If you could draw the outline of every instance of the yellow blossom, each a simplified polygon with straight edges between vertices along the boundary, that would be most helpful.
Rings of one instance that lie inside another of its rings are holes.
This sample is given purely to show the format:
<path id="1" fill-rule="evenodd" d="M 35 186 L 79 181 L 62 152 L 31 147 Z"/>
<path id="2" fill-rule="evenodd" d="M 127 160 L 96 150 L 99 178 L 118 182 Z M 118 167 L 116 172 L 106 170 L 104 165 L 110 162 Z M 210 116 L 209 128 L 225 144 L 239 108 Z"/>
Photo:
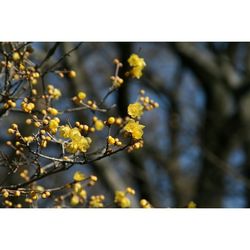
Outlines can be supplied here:
<path id="1" fill-rule="evenodd" d="M 59 125 L 58 119 L 54 118 L 56 119 L 52 119 L 49 123 L 49 128 L 54 135 L 57 131 L 57 129 Z"/>
<path id="2" fill-rule="evenodd" d="M 142 75 L 142 71 L 146 65 L 146 64 L 143 58 L 140 58 L 137 54 L 133 54 L 129 57 L 128 62 L 129 64 L 132 68 L 130 72 L 130 75 L 135 78 L 139 79 Z"/>
<path id="3" fill-rule="evenodd" d="M 73 177 L 74 181 L 75 181 L 79 182 L 84 180 L 85 178 L 85 176 L 82 172 L 78 171 L 76 172 L 75 172 Z"/>
<path id="4" fill-rule="evenodd" d="M 130 71 L 130 75 L 134 78 L 140 79 L 142 75 L 142 69 L 138 67 L 133 67 Z"/>
<path id="5" fill-rule="evenodd" d="M 73 128 L 71 129 L 69 134 L 69 138 L 73 139 L 72 140 L 80 138 L 78 137 L 82 135 L 81 134 L 78 128 L 74 127 L 76 128 Z"/>
<path id="6" fill-rule="evenodd" d="M 88 137 L 89 138 L 85 138 L 84 136 L 81 136 L 78 141 L 77 144 L 78 142 L 78 149 L 82 152 L 86 152 L 90 145 L 91 141 L 92 140 Z"/>
<path id="7" fill-rule="evenodd" d="M 64 137 L 65 138 L 70 138 L 71 140 L 71 141 L 67 143 L 66 148 L 67 152 L 72 153 L 76 153 L 78 150 L 82 152 L 86 152 L 89 147 L 91 142 L 92 142 L 91 138 L 82 136 L 80 131 L 77 127 L 71 128 L 67 125 L 65 126 L 61 126 L 59 130 L 60 132 L 60 136 Z"/>
<path id="8" fill-rule="evenodd" d="M 125 192 L 120 191 L 116 191 L 115 196 L 114 202 L 118 205 L 116 206 L 118 206 L 122 208 L 129 208 L 131 206 L 131 202 L 129 198 L 127 197 L 126 196 Z"/>
<path id="9" fill-rule="evenodd" d="M 142 68 L 146 66 L 146 64 L 143 58 L 140 58 L 137 54 L 133 54 L 129 57 L 128 62 L 131 67 L 140 67 Z"/>
<path id="10" fill-rule="evenodd" d="M 104 127 L 104 125 L 102 121 L 100 120 L 96 120 L 95 122 L 95 126 L 96 130 L 101 131 Z"/>
<path id="11" fill-rule="evenodd" d="M 91 140 L 89 137 L 79 136 L 75 136 L 73 140 L 67 144 L 66 148 L 67 152 L 72 153 L 76 153 L 78 150 L 82 152 L 86 152 L 90 146 Z"/>
<path id="12" fill-rule="evenodd" d="M 141 139 L 143 135 L 143 128 L 146 126 L 139 124 L 139 122 L 132 119 L 130 119 L 126 125 L 125 124 L 124 130 L 130 133 L 131 133 L 132 137 L 135 139 Z"/>
<path id="13" fill-rule="evenodd" d="M 69 142 L 66 147 L 67 152 L 72 153 L 73 154 L 77 152 L 78 148 L 78 144 L 77 143 L 72 141 L 73 142 Z"/>
<path id="14" fill-rule="evenodd" d="M 132 118 L 136 118 L 141 116 L 143 113 L 143 107 L 139 102 L 135 102 L 135 103 L 129 105 L 128 108 L 128 113 Z"/>
<path id="15" fill-rule="evenodd" d="M 115 138 L 111 137 L 113 136 L 108 136 L 108 143 L 112 145 L 116 144 L 115 143 Z"/>
<path id="16" fill-rule="evenodd" d="M 59 130 L 60 134 L 61 137 L 65 138 L 69 138 L 70 137 L 70 133 L 71 129 L 68 125 L 64 126 L 61 126 Z"/>

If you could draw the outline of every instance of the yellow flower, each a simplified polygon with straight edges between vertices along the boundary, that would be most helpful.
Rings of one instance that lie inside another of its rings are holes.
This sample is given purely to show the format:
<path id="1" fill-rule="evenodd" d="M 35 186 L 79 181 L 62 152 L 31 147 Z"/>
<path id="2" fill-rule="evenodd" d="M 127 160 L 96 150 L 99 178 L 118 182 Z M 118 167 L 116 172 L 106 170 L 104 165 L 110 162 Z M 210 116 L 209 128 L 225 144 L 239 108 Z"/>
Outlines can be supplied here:
<path id="1" fill-rule="evenodd" d="M 141 116 L 143 113 L 143 107 L 139 102 L 135 102 L 137 103 L 131 104 L 128 106 L 128 113 L 132 118 L 136 118 Z"/>
<path id="2" fill-rule="evenodd" d="M 60 136 L 62 136 L 64 138 L 70 138 L 71 140 L 68 144 L 67 142 L 66 148 L 67 152 L 72 153 L 76 153 L 78 150 L 82 152 L 86 152 L 88 148 L 89 148 L 92 141 L 91 138 L 82 136 L 78 128 L 76 127 L 72 128 L 72 129 L 67 125 L 65 126 L 61 126 L 60 130 Z"/>
<path id="3" fill-rule="evenodd" d="M 129 57 L 128 62 L 131 67 L 138 67 L 143 69 L 146 65 L 146 64 L 143 58 L 140 58 L 137 54 L 133 54 Z"/>
<path id="4" fill-rule="evenodd" d="M 79 139 L 78 141 L 77 139 L 78 149 L 82 152 L 86 152 L 90 145 L 91 141 L 91 140 L 90 138 L 86 138 L 83 136 L 82 135 Z"/>
<path id="5" fill-rule="evenodd" d="M 146 65 L 146 64 L 143 58 L 141 58 L 137 55 L 136 54 L 132 54 L 129 58 L 128 61 L 129 65 L 133 68 L 130 71 L 130 75 L 134 78 L 135 78 L 139 79 L 142 75 L 142 71 Z"/>
<path id="6" fill-rule="evenodd" d="M 120 191 L 116 191 L 115 196 L 114 202 L 120 207 L 123 208 L 129 208 L 131 206 L 131 202 L 129 198 L 127 197 L 126 196 L 125 192 Z"/>
<path id="7" fill-rule="evenodd" d="M 96 130 L 101 131 L 104 127 L 104 125 L 102 121 L 100 120 L 96 120 L 95 122 L 95 126 Z"/>
<path id="8" fill-rule="evenodd" d="M 135 139 L 141 139 L 143 135 L 143 128 L 146 126 L 139 124 L 139 122 L 132 119 L 130 119 L 126 125 L 125 124 L 124 130 L 130 133 L 131 133 L 132 137 Z"/>
<path id="9" fill-rule="evenodd" d="M 57 131 L 57 129 L 59 125 L 59 123 L 57 119 L 52 119 L 49 123 L 49 128 L 54 135 Z"/>
<path id="10" fill-rule="evenodd" d="M 84 180 L 85 178 L 85 176 L 82 172 L 78 171 L 76 172 L 75 172 L 73 177 L 74 181 L 75 181 L 79 182 Z"/>
<path id="11" fill-rule="evenodd" d="M 71 129 L 68 125 L 64 126 L 61 126 L 59 130 L 60 134 L 61 137 L 65 138 L 69 138 L 70 137 L 70 133 Z"/>
<path id="12" fill-rule="evenodd" d="M 73 139 L 71 140 L 78 139 L 81 135 L 81 134 L 78 128 L 75 127 L 75 128 L 70 129 L 69 138 Z"/>
<path id="13" fill-rule="evenodd" d="M 130 75 L 134 78 L 140 79 L 142 75 L 142 69 L 138 67 L 133 67 L 130 71 Z"/>
<path id="14" fill-rule="evenodd" d="M 69 142 L 66 147 L 67 152 L 72 153 L 73 154 L 77 152 L 78 148 L 78 144 L 77 143 L 72 141 L 73 142 Z"/>

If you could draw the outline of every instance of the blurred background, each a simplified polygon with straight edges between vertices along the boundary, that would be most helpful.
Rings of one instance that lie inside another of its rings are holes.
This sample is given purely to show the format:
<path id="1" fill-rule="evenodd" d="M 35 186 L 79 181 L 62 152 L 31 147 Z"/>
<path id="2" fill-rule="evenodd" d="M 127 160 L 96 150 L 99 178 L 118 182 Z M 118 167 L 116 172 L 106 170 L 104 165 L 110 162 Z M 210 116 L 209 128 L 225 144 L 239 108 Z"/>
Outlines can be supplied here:
<path id="1" fill-rule="evenodd" d="M 111 114 L 118 116 L 126 115 L 128 104 L 135 102 L 140 89 L 144 89 L 147 95 L 159 103 L 159 108 L 145 114 L 142 119 L 142 123 L 146 125 L 144 136 L 145 143 L 143 148 L 132 153 L 122 152 L 110 157 L 86 166 L 76 166 L 69 170 L 40 182 L 48 187 L 62 184 L 72 179 L 72 173 L 77 170 L 97 175 L 99 181 L 90 192 L 106 195 L 107 199 L 113 200 L 115 190 L 122 190 L 129 186 L 133 187 L 136 191 L 133 206 L 138 207 L 138 201 L 142 198 L 148 199 L 154 207 L 186 207 L 190 201 L 194 201 L 198 207 L 226 207 L 250 207 L 250 44 L 246 43 L 207 42 L 201 43 L 146 43 L 137 42 L 115 43 L 110 42 L 100 43 L 84 43 L 69 56 L 65 57 L 61 64 L 61 68 L 74 69 L 77 73 L 77 77 L 73 79 L 57 77 L 53 74 L 47 76 L 46 83 L 62 89 L 62 96 L 54 105 L 60 110 L 72 107 L 71 98 L 80 90 L 85 91 L 93 100 L 100 101 L 111 85 L 110 76 L 114 74 L 113 58 L 117 58 L 125 64 L 131 54 L 135 53 L 144 58 L 147 65 L 142 78 L 138 80 L 126 80 L 120 89 L 107 99 L 106 105 L 110 106 L 116 103 L 118 108 L 112 110 Z M 73 123 L 77 120 L 81 122 L 90 121 L 93 115 L 88 110 L 65 114 L 61 121 Z M 42 60 L 55 43 L 31 43 L 35 51 L 33 57 L 34 62 Z M 53 64 L 64 54 L 77 45 L 77 43 L 61 43 L 49 63 Z M 11 121 L 11 116 L 1 117 L 1 149 L 8 138 L 5 132 Z M 106 136 L 104 132 L 99 132 L 95 137 L 96 146 L 103 141 Z M 14 113 L 19 124 L 24 124 L 25 118 L 20 114 Z M 23 130 L 30 129 L 24 125 Z M 104 119 L 100 113 L 99 117 Z"/>

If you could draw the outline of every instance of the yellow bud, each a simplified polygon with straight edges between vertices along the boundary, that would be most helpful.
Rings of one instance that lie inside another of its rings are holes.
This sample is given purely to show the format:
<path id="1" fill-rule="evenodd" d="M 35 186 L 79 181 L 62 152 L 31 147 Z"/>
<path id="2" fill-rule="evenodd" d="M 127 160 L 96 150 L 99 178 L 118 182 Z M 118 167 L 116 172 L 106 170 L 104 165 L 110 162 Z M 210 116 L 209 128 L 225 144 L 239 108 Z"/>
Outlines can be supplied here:
<path id="1" fill-rule="evenodd" d="M 2 194 L 4 198 L 8 198 L 9 197 L 9 193 L 6 189 L 3 193 L 2 191 Z"/>
<path id="2" fill-rule="evenodd" d="M 109 136 L 108 139 L 108 143 L 112 145 L 116 144 L 115 143 L 115 139 L 111 136 Z"/>
<path id="3" fill-rule="evenodd" d="M 42 193 L 41 197 L 44 199 L 48 198 L 46 197 L 48 196 L 44 193 Z"/>
<path id="4" fill-rule="evenodd" d="M 91 175 L 90 178 L 90 180 L 96 182 L 98 180 L 97 176 Z"/>
<path id="5" fill-rule="evenodd" d="M 45 193 L 47 197 L 50 197 L 51 195 L 52 194 L 48 191 L 45 192 Z"/>
<path id="6" fill-rule="evenodd" d="M 16 132 L 12 129 L 10 127 L 7 131 L 9 135 L 10 134 L 11 135 L 15 133 Z"/>
<path id="7" fill-rule="evenodd" d="M 81 91 L 77 94 L 77 97 L 81 100 L 85 99 L 86 97 L 86 93 L 85 93 Z"/>
<path id="8" fill-rule="evenodd" d="M 90 133 L 91 132 L 95 132 L 95 128 L 94 127 L 90 127 L 92 128 L 89 128 Z"/>
<path id="9" fill-rule="evenodd" d="M 79 182 L 84 180 L 85 178 L 85 176 L 82 172 L 79 171 L 75 172 L 75 173 L 73 177 L 74 181 L 75 181 Z"/>
<path id="10" fill-rule="evenodd" d="M 58 110 L 54 108 L 48 108 L 48 110 L 52 116 L 53 114 L 55 117 L 58 113 Z"/>
<path id="11" fill-rule="evenodd" d="M 84 190 L 82 190 L 79 192 L 79 196 L 84 199 L 88 198 L 87 197 L 87 193 L 86 190 L 82 189 Z"/>
<path id="12" fill-rule="evenodd" d="M 32 89 L 32 93 L 33 95 L 37 95 L 37 90 L 36 89 Z"/>
<path id="13" fill-rule="evenodd" d="M 80 200 L 78 196 L 77 195 L 73 195 L 71 198 L 70 203 L 72 206 L 75 206 L 79 204 Z"/>
<path id="14" fill-rule="evenodd" d="M 15 191 L 15 196 L 19 197 L 21 194 L 22 193 L 18 190 Z"/>
<path id="15" fill-rule="evenodd" d="M 10 126 L 14 129 L 18 129 L 18 125 L 14 123 Z"/>
<path id="16" fill-rule="evenodd" d="M 26 203 L 31 204 L 32 204 L 33 201 L 31 200 L 33 199 L 27 198 L 25 200 Z"/>
<path id="17" fill-rule="evenodd" d="M 156 102 L 155 101 L 154 106 L 155 108 L 159 108 L 159 104 Z"/>
<path id="18" fill-rule="evenodd" d="M 41 123 L 37 121 L 37 122 L 34 123 L 34 126 L 38 128 L 41 126 Z"/>
<path id="19" fill-rule="evenodd" d="M 6 109 L 10 108 L 9 107 L 9 106 L 6 102 L 3 107 Z"/>
<path id="20" fill-rule="evenodd" d="M 14 52 L 12 55 L 12 59 L 15 61 L 21 60 L 20 59 L 20 54 L 18 52 Z"/>
<path id="21" fill-rule="evenodd" d="M 107 121 L 109 125 L 111 125 L 115 123 L 115 121 L 116 121 L 114 117 L 109 117 Z"/>
<path id="22" fill-rule="evenodd" d="M 38 81 L 36 80 L 38 79 L 32 79 L 31 82 L 32 85 L 36 85 Z"/>
<path id="23" fill-rule="evenodd" d="M 85 130 L 87 132 L 89 128 L 88 125 L 83 125 L 83 130 Z"/>
<path id="24" fill-rule="evenodd" d="M 68 77 L 71 78 L 75 78 L 76 76 L 76 72 L 73 70 L 72 70 L 68 72 Z"/>
<path id="25" fill-rule="evenodd" d="M 30 119 L 26 119 L 26 121 L 25 121 L 27 125 L 28 125 L 32 124 L 32 120 Z"/>

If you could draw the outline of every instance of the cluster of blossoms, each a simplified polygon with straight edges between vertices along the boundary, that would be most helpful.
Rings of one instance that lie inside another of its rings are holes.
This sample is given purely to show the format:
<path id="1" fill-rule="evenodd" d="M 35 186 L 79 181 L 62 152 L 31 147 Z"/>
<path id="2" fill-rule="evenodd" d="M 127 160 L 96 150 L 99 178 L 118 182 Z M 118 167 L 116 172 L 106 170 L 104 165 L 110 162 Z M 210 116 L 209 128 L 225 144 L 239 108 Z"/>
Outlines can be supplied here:
<path id="1" fill-rule="evenodd" d="M 62 138 L 70 139 L 70 142 L 67 142 L 66 146 L 66 150 L 70 153 L 76 154 L 75 153 L 78 151 L 82 152 L 86 152 L 90 146 L 90 145 L 92 141 L 90 137 L 85 137 L 81 135 L 81 133 L 77 127 L 71 128 L 67 125 L 65 126 L 61 126 L 59 130 L 60 132 L 60 136 L 64 137 Z"/>
<path id="2" fill-rule="evenodd" d="M 13 60 L 8 61 L 8 64 L 6 65 L 6 61 L 1 61 L 2 66 L 7 66 L 10 70 L 11 68 L 13 72 L 12 75 L 12 79 L 16 81 L 21 80 L 28 80 L 31 84 L 35 85 L 37 84 L 40 77 L 40 72 L 34 67 L 34 63 L 30 60 L 29 59 L 33 52 L 33 48 L 31 46 L 27 46 L 23 51 L 13 51 L 11 58 Z"/>
<path id="3" fill-rule="evenodd" d="M 142 71 L 146 65 L 146 64 L 143 58 L 140 58 L 137 54 L 133 54 L 129 57 L 128 62 L 131 67 L 132 67 L 129 73 L 133 78 L 137 78 L 137 79 L 141 78 L 142 74 Z"/>
<path id="4" fill-rule="evenodd" d="M 128 105 L 126 118 L 109 114 L 109 110 L 103 104 L 107 96 L 124 84 L 125 80 L 119 76 L 119 69 L 124 66 L 118 59 L 114 60 L 116 67 L 114 76 L 111 76 L 112 84 L 110 90 L 99 105 L 93 100 L 87 100 L 87 94 L 83 91 L 79 91 L 72 99 L 73 107 L 68 111 L 90 110 L 92 115 L 90 120 L 82 122 L 76 121 L 73 127 L 70 122 L 66 122 L 63 116 L 65 110 L 59 111 L 54 104 L 62 95 L 62 91 L 44 80 L 45 73 L 28 59 L 33 51 L 30 46 L 24 46 L 22 50 L 14 51 L 11 55 L 10 60 L 1 62 L 2 66 L 14 69 L 12 78 L 15 87 L 16 82 L 20 81 L 20 87 L 24 80 L 28 81 L 27 90 L 30 95 L 15 97 L 9 96 L 3 102 L 3 109 L 16 109 L 25 116 L 25 122 L 29 127 L 30 135 L 27 130 L 23 132 L 22 126 L 15 123 L 11 123 L 7 131 L 12 137 L 6 144 L 14 150 L 16 157 L 14 161 L 8 164 L 14 174 L 18 174 L 19 183 L 0 187 L 0 196 L 2 196 L 2 204 L 7 207 L 28 207 L 37 206 L 38 201 L 50 199 L 55 207 L 65 207 L 70 206 L 100 208 L 105 207 L 106 197 L 101 194 L 95 195 L 89 194 L 88 189 L 97 183 L 96 175 L 86 175 L 79 171 L 75 172 L 72 181 L 60 186 L 52 188 L 45 188 L 39 181 L 54 174 L 67 170 L 76 164 L 85 165 L 109 156 L 124 150 L 132 151 L 143 147 L 143 137 L 145 125 L 140 122 L 144 113 L 160 106 L 146 95 L 142 90 L 138 96 L 137 101 Z M 125 73 L 124 77 L 140 78 L 146 65 L 144 59 L 133 53 L 128 59 L 128 63 L 131 68 L 129 72 Z M 116 207 L 127 208 L 132 206 L 130 196 L 135 196 L 135 190 L 129 187 L 124 191 L 116 191 L 113 202 Z M 95 149 L 92 145 L 97 142 L 94 135 L 95 131 L 106 135 L 101 149 L 91 152 L 91 148 Z M 75 78 L 77 73 L 73 70 L 65 70 L 53 69 L 52 72 L 61 77 L 66 75 L 70 78 Z M 140 206 L 146 208 L 151 207 L 150 203 L 144 199 L 140 201 Z M 52 155 L 54 148 L 60 148 L 57 156 Z M 43 84 L 42 90 L 38 87 L 40 79 Z M 98 112 L 103 113 L 99 117 Z M 20 102 L 15 101 L 20 98 Z"/>
<path id="5" fill-rule="evenodd" d="M 129 208 L 131 205 L 131 201 L 128 196 L 129 195 L 130 195 L 134 196 L 135 194 L 135 190 L 129 187 L 124 191 L 116 191 L 115 196 L 115 197 L 114 201 L 117 206 L 123 208 Z"/>
<path id="6" fill-rule="evenodd" d="M 50 96 L 50 98 L 58 100 L 61 96 L 62 95 L 60 90 L 59 89 L 54 87 L 53 85 L 49 84 L 47 87 L 48 93 Z"/>
<path id="7" fill-rule="evenodd" d="M 28 102 L 28 99 L 26 98 L 24 98 L 24 100 L 21 104 L 23 111 L 28 112 L 26 113 L 31 113 L 34 108 L 35 108 L 35 104 L 32 102 Z"/>
<path id="8" fill-rule="evenodd" d="M 145 126 L 139 123 L 139 121 L 144 112 L 144 111 L 148 111 L 159 107 L 159 104 L 150 99 L 147 95 L 145 98 L 145 91 L 141 89 L 140 94 L 139 101 L 129 105 L 127 111 L 130 118 L 127 119 L 127 122 L 124 128 L 125 131 L 130 134 L 135 141 L 135 143 L 129 147 L 128 151 L 130 152 L 135 149 L 139 149 L 139 148 L 143 147 L 143 142 L 142 138 L 143 134 L 143 130 Z"/>

